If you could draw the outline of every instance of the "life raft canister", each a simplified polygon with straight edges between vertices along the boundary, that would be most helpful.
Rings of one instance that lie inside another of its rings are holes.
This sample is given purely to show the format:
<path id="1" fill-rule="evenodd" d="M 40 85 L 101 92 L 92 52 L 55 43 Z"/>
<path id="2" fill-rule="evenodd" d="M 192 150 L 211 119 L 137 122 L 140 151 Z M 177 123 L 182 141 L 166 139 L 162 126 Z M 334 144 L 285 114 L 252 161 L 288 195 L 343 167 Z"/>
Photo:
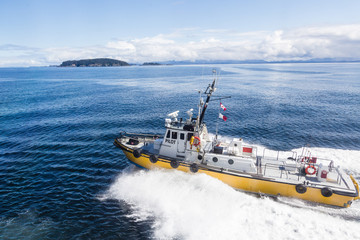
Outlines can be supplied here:
<path id="1" fill-rule="evenodd" d="M 326 170 L 322 170 L 321 173 L 321 178 L 325 178 L 326 180 L 328 172 Z"/>
<path id="2" fill-rule="evenodd" d="M 315 174 L 317 170 L 316 169 L 314 165 L 308 165 L 310 166 L 306 167 L 305 172 L 306 174 L 313 175 Z"/>

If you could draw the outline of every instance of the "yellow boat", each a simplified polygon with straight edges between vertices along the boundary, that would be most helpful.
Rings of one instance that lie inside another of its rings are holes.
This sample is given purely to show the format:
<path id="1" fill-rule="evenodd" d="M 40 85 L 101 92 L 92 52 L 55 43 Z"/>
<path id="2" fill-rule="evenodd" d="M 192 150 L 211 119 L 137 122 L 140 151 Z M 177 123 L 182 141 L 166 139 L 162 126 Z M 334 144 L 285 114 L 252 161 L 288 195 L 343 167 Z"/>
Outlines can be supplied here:
<path id="1" fill-rule="evenodd" d="M 246 145 L 241 138 L 224 141 L 219 141 L 217 137 L 211 138 L 208 133 L 206 125 L 203 121 L 204 115 L 215 88 L 216 78 L 212 82 L 205 92 L 207 98 L 205 102 L 200 100 L 198 117 L 193 118 L 192 109 L 187 111 L 189 118 L 185 120 L 178 119 L 178 111 L 169 114 L 165 121 L 166 132 L 164 136 L 151 134 L 136 134 L 123 132 L 114 140 L 114 145 L 121 149 L 130 161 L 141 168 L 150 169 L 158 168 L 173 169 L 193 173 L 204 173 L 220 180 L 234 188 L 244 191 L 268 195 L 292 197 L 314 202 L 341 207 L 349 207 L 353 201 L 359 199 L 359 186 L 353 177 L 346 174 L 339 166 L 335 167 L 334 161 L 315 157 L 305 147 L 300 155 L 295 152 L 272 152 L 265 149 L 261 154 L 256 146 Z"/>

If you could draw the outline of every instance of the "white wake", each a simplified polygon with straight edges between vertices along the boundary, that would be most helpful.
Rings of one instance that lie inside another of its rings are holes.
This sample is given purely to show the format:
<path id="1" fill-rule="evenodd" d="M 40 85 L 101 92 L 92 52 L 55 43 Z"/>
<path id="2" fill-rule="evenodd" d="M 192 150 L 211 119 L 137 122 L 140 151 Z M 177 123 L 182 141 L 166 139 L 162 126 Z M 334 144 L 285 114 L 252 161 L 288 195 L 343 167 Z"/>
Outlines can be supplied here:
<path id="1" fill-rule="evenodd" d="M 355 202 L 350 208 L 341 209 L 310 205 L 299 200 L 281 198 L 277 201 L 269 198 L 261 198 L 235 190 L 221 182 L 204 174 L 191 174 L 173 170 L 155 170 L 151 171 L 138 170 L 123 172 L 112 185 L 102 199 L 117 199 L 125 202 L 131 206 L 132 212 L 128 217 L 141 221 L 151 219 L 155 219 L 152 226 L 154 237 L 162 239 L 289 239 L 358 239 L 360 226 L 360 202 Z M 360 166 L 357 160 L 360 155 L 360 151 L 351 151 L 331 149 L 313 148 L 313 155 L 321 155 L 321 157 L 331 158 L 348 170 L 359 180 Z"/>

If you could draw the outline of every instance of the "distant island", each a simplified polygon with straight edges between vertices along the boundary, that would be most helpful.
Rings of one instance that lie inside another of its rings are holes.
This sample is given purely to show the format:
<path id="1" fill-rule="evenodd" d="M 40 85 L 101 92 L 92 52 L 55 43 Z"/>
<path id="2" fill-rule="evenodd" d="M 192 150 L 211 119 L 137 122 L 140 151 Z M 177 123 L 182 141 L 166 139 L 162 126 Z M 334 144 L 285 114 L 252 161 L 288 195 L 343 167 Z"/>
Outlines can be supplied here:
<path id="1" fill-rule="evenodd" d="M 131 65 L 126 62 L 122 61 L 108 58 L 95 58 L 97 59 L 93 59 L 73 60 L 65 61 L 58 67 L 103 67 L 122 66 L 129 66 Z"/>
<path id="2" fill-rule="evenodd" d="M 164 65 L 156 62 L 146 62 L 141 65 L 146 66 L 155 66 Z"/>
<path id="3" fill-rule="evenodd" d="M 94 59 L 72 60 L 65 61 L 60 65 L 52 65 L 49 67 L 101 67 L 124 66 L 150 66 L 173 65 L 185 65 L 208 64 L 264 64 L 295 63 L 353 63 L 360 62 L 360 59 L 334 58 L 311 59 L 305 60 L 270 61 L 262 60 L 204 60 L 186 61 L 188 60 L 180 61 L 176 61 L 150 62 L 145 62 L 141 64 L 137 63 L 128 63 L 124 61 L 117 60 L 108 58 L 96 58 Z"/>

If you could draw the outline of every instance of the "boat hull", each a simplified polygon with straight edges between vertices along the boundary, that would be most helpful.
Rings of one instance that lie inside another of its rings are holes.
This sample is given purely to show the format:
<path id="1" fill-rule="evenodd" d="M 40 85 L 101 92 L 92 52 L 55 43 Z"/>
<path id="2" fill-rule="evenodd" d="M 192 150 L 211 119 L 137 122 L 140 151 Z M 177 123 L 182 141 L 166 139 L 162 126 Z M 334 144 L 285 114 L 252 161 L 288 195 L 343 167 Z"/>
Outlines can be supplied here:
<path id="1" fill-rule="evenodd" d="M 279 182 L 273 179 L 266 178 L 253 174 L 245 175 L 247 174 L 241 175 L 209 167 L 205 165 L 197 165 L 196 173 L 203 173 L 218 179 L 232 187 L 243 191 L 275 196 L 280 196 L 291 197 L 313 202 L 335 206 L 342 207 L 348 207 L 351 205 L 352 201 L 359 198 L 359 190 L 356 181 L 352 178 L 353 182 L 357 188 L 357 193 L 352 194 L 339 192 L 340 191 L 334 191 L 330 197 L 324 197 L 321 192 L 321 188 L 306 186 L 306 193 L 300 193 L 296 190 L 296 186 L 300 183 L 289 183 Z M 150 160 L 151 155 L 142 152 L 140 155 L 134 154 L 135 149 L 130 148 L 115 140 L 115 145 L 121 149 L 129 160 L 134 164 L 142 168 L 149 169 L 159 168 L 168 169 L 174 169 L 171 163 L 172 159 L 168 159 L 159 157 L 155 163 Z M 183 161 L 178 161 L 178 165 L 175 169 L 185 172 L 192 172 L 191 167 L 192 163 L 188 163 Z"/>

